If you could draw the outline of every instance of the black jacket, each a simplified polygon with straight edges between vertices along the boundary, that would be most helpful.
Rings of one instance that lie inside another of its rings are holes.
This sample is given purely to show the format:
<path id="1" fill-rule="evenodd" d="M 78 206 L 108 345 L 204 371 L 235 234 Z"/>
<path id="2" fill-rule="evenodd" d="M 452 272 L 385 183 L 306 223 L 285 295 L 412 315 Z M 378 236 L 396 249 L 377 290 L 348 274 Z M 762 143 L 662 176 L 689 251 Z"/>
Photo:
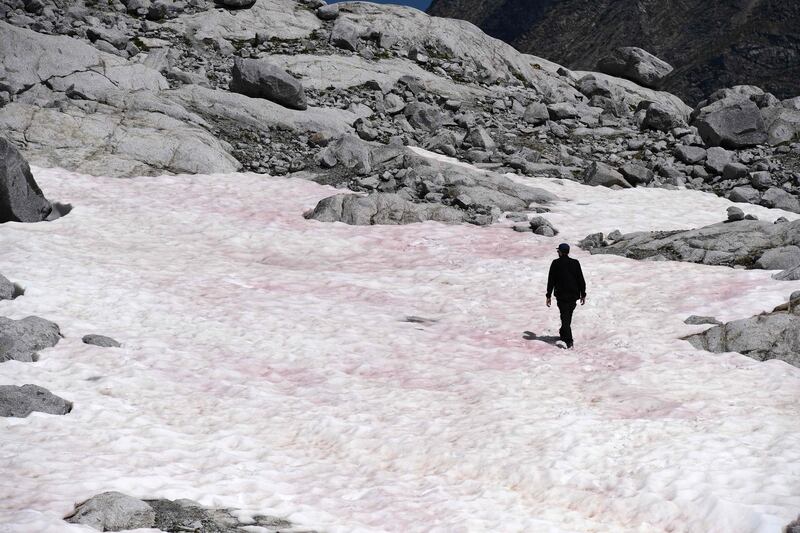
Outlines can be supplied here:
<path id="1" fill-rule="evenodd" d="M 574 301 L 586 297 L 586 284 L 584 279 L 579 261 L 566 256 L 562 256 L 552 262 L 548 276 L 547 297 L 550 298 L 554 291 L 557 299 L 562 300 Z"/>

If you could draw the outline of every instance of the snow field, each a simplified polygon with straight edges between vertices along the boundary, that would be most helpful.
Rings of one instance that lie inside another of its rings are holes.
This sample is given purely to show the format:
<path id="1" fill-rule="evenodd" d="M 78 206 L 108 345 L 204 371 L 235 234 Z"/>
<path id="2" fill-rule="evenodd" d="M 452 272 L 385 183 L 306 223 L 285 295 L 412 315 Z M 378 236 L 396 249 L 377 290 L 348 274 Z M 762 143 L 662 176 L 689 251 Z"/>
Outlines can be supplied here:
<path id="1" fill-rule="evenodd" d="M 37 383 L 74 402 L 74 412 L 62 417 L 34 414 L 25 419 L 0 419 L 0 522 L 9 532 L 91 531 L 60 521 L 74 503 L 108 489 L 141 497 L 192 498 L 204 503 L 284 516 L 305 527 L 328 531 L 725 532 L 777 532 L 800 512 L 800 370 L 780 362 L 759 363 L 741 355 L 700 353 L 678 338 L 704 328 L 681 323 L 690 314 L 709 314 L 725 321 L 772 309 L 800 284 L 770 280 L 769 273 L 677 263 L 640 262 L 574 252 L 583 264 L 590 297 L 575 313 L 576 351 L 525 339 L 525 332 L 557 335 L 558 311 L 543 306 L 547 269 L 561 239 L 573 244 L 588 233 L 696 227 L 724 219 L 727 201 L 695 192 L 640 189 L 618 192 L 555 180 L 521 178 L 564 197 L 547 216 L 563 233 L 554 239 L 516 233 L 501 224 L 486 228 L 429 223 L 398 227 L 356 227 L 307 221 L 300 215 L 335 190 L 307 182 L 244 174 L 115 180 L 34 168 L 36 179 L 50 198 L 76 206 L 68 216 L 48 224 L 5 224 L 0 233 L 0 272 L 27 288 L 24 297 L 0 304 L 0 315 L 18 318 L 33 314 L 58 322 L 66 338 L 34 364 L 11 362 L 0 364 L 0 384 Z M 86 333 L 103 333 L 123 342 L 123 349 L 101 349 L 80 343 Z M 763 218 L 783 213 L 742 206 Z M 405 321 L 409 315 L 432 319 L 424 324 Z"/>

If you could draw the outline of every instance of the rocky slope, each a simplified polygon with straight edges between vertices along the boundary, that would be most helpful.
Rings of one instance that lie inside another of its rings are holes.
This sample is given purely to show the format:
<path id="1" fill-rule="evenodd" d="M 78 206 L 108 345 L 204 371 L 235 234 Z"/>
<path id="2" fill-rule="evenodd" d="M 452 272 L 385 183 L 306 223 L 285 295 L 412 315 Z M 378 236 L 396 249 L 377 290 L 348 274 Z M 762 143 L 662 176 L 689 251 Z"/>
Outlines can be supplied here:
<path id="1" fill-rule="evenodd" d="M 422 209 L 423 215 L 488 224 L 505 212 L 523 210 L 539 193 L 503 185 L 502 173 L 543 174 L 611 186 L 685 186 L 766 205 L 775 202 L 774 190 L 793 198 L 798 194 L 800 100 L 783 100 L 752 86 L 718 91 L 693 111 L 679 97 L 606 74 L 570 71 L 542 59 L 520 53 L 464 22 L 431 17 L 410 8 L 362 3 L 324 5 L 319 1 L 263 0 L 240 10 L 202 0 L 179 2 L 130 0 L 100 8 L 94 3 L 8 3 L 0 30 L 4 46 L 0 76 L 0 130 L 35 164 L 119 177 L 166 173 L 221 173 L 240 169 L 279 175 L 293 173 L 363 193 L 378 192 L 399 195 L 382 207 L 410 213 L 423 203 L 457 209 L 457 217 L 440 209 Z M 414 145 L 478 164 L 484 175 L 462 179 L 460 167 L 430 168 L 404 146 Z M 374 217 L 340 213 L 339 219 L 401 221 L 419 220 L 420 215 Z"/>
<path id="2" fill-rule="evenodd" d="M 489 34 L 512 44 L 519 50 L 539 55 L 573 68 L 586 70 L 595 68 L 599 59 L 617 46 L 637 46 L 647 49 L 677 67 L 664 87 L 691 102 L 697 102 L 719 88 L 739 84 L 758 85 L 783 98 L 795 95 L 800 74 L 800 5 L 795 2 L 776 2 L 764 0 L 715 1 L 662 2 L 655 0 L 590 1 L 586 0 L 510 0 L 483 2 L 472 0 L 434 0 L 429 10 L 432 15 L 465 19 L 477 25 Z"/>

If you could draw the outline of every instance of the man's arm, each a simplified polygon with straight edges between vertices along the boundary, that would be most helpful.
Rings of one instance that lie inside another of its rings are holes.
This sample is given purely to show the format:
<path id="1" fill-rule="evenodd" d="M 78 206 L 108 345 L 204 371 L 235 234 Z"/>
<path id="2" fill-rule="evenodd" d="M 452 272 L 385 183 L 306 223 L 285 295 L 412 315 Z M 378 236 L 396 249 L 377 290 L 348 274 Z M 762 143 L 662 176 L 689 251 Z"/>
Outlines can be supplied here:
<path id="1" fill-rule="evenodd" d="M 555 283 L 555 262 L 552 262 L 549 270 L 546 296 L 548 300 L 550 299 L 554 289 Z"/>
<path id="2" fill-rule="evenodd" d="M 586 296 L 586 283 L 581 269 L 580 262 L 575 261 L 577 262 L 577 268 L 578 286 L 580 294 L 580 297 L 582 304 L 585 302 Z"/>

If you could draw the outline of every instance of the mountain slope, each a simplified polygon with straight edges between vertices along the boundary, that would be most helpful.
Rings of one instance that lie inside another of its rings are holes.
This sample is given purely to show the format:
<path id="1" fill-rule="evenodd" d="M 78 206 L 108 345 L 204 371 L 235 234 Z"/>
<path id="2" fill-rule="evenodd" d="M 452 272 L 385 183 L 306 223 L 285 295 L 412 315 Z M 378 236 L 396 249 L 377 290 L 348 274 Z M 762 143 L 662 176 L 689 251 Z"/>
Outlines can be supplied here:
<path id="1" fill-rule="evenodd" d="M 677 69 L 667 81 L 665 88 L 694 103 L 718 88 L 740 84 L 757 85 L 783 98 L 797 95 L 800 76 L 800 3 L 769 0 L 704 1 L 686 0 L 663 2 L 655 0 L 498 0 L 487 2 L 471 0 L 434 0 L 429 11 L 431 15 L 467 19 L 491 35 L 504 40 L 525 52 L 532 53 L 575 68 L 593 69 L 599 59 L 611 49 L 620 46 L 640 46 L 670 62 Z"/>

